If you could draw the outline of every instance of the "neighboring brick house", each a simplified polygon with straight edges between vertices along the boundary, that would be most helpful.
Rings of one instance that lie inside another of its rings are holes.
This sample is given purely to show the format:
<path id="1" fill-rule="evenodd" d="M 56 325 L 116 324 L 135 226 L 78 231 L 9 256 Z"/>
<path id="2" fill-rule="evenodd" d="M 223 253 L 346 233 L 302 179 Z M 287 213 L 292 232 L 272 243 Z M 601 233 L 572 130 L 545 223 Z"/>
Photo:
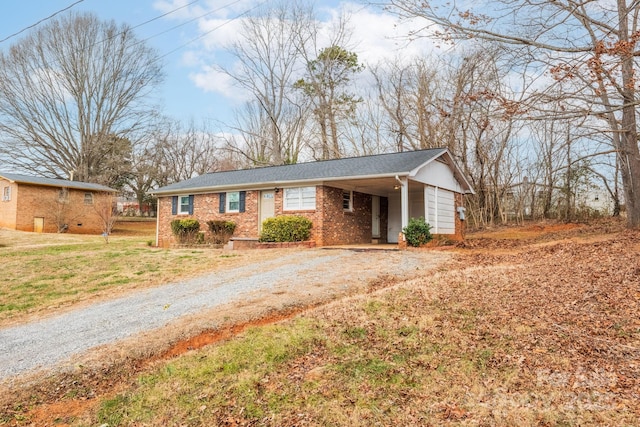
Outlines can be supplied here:
<path id="1" fill-rule="evenodd" d="M 233 171 L 210 173 L 160 188 L 152 193 L 158 197 L 157 246 L 167 247 L 175 242 L 169 223 L 176 218 L 196 218 L 201 224 L 201 231 L 208 233 L 205 223 L 209 220 L 225 219 L 236 223 L 234 239 L 258 239 L 262 222 L 269 217 L 283 215 L 302 215 L 312 220 L 312 239 L 318 246 L 380 242 L 397 243 L 410 217 L 423 217 L 431 224 L 433 234 L 446 235 L 453 239 L 463 239 L 464 195 L 474 192 L 447 149 L 431 149 L 416 151 L 376 155 Z"/>
<path id="2" fill-rule="evenodd" d="M 22 231 L 39 232 L 65 232 L 83 234 L 101 234 L 103 222 L 98 212 L 104 207 L 109 207 L 114 199 L 116 190 L 97 184 L 29 176 L 0 172 L 0 227 Z"/>

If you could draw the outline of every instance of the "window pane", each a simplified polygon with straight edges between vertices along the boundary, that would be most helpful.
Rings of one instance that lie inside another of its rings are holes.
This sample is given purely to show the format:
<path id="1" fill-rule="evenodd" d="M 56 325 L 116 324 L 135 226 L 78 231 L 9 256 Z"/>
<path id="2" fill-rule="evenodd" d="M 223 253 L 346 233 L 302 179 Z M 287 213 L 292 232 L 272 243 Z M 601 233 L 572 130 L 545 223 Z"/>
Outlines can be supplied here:
<path id="1" fill-rule="evenodd" d="M 180 196 L 180 206 L 179 213 L 189 213 L 189 196 Z"/>
<path id="2" fill-rule="evenodd" d="M 227 194 L 227 200 L 228 206 L 227 211 L 234 212 L 238 212 L 239 210 L 239 192 L 230 192 L 228 193 Z"/>
<path id="3" fill-rule="evenodd" d="M 301 205 L 301 209 L 312 210 L 310 209 L 315 209 L 316 191 L 316 187 L 305 187 L 301 189 L 302 196 Z"/>
<path id="4" fill-rule="evenodd" d="M 93 203 L 93 194 L 91 193 L 85 193 L 84 198 L 84 203 L 88 205 L 94 204 Z"/>
<path id="5" fill-rule="evenodd" d="M 299 188 L 288 188 L 284 190 L 284 210 L 294 210 L 299 209 L 300 204 L 299 199 Z"/>
<path id="6" fill-rule="evenodd" d="M 284 189 L 284 210 L 315 210 L 316 188 L 314 187 L 298 187 L 296 188 L 290 188 Z"/>
<path id="7" fill-rule="evenodd" d="M 343 209 L 346 210 L 351 210 L 351 194 L 353 194 L 349 191 L 344 191 L 343 194 Z"/>

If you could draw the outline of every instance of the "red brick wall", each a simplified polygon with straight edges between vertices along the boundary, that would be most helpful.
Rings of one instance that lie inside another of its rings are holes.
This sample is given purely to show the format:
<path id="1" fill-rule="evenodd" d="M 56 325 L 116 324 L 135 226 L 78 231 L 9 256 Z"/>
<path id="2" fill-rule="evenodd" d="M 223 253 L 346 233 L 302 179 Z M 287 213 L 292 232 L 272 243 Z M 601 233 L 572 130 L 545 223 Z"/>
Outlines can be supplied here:
<path id="1" fill-rule="evenodd" d="M 345 211 L 342 206 L 343 200 L 343 190 L 331 187 L 323 187 L 322 210 L 322 214 L 323 218 L 321 232 L 321 245 L 355 244 L 358 243 L 370 243 L 372 238 L 372 222 L 371 199 L 370 195 L 357 192 L 353 192 L 353 207 L 352 211 Z"/>
<path id="2" fill-rule="evenodd" d="M 0 227 L 12 229 L 16 229 L 17 208 L 18 186 L 14 183 L 10 183 L 8 180 L 0 179 Z M 6 201 L 2 200 L 3 190 L 6 186 L 10 188 L 10 200 Z"/>
<path id="3" fill-rule="evenodd" d="M 313 224 L 311 239 L 317 246 L 356 243 L 371 243 L 371 195 L 353 192 L 353 212 L 345 212 L 342 207 L 342 190 L 319 185 L 316 189 L 316 210 L 283 211 L 283 191 L 279 191 L 274 194 L 275 216 L 286 215 L 299 215 L 309 218 Z M 159 197 L 158 202 L 159 228 L 157 246 L 167 247 L 176 242 L 170 227 L 171 220 L 182 218 L 194 218 L 200 222 L 200 230 L 205 233 L 205 238 L 211 238 L 206 224 L 207 220 L 228 220 L 237 223 L 234 237 L 247 238 L 258 238 L 258 209 L 259 191 L 246 191 L 245 213 L 219 213 L 219 193 L 213 193 L 194 195 L 194 215 L 172 215 L 172 206 L 171 197 Z M 381 198 L 381 233 L 386 237 L 387 199 Z"/>
<path id="4" fill-rule="evenodd" d="M 194 199 L 194 208 L 193 215 L 178 214 L 172 215 L 172 197 L 158 197 L 158 213 L 159 221 L 158 240 L 157 245 L 163 247 L 168 247 L 176 242 L 175 238 L 172 234 L 170 224 L 172 220 L 179 219 L 192 218 L 200 221 L 200 231 L 205 233 L 205 239 L 210 239 L 212 237 L 207 225 L 207 221 L 212 220 L 221 220 L 232 221 L 237 224 L 233 237 L 253 238 L 257 238 L 258 216 L 258 191 L 246 191 L 245 212 L 239 213 L 219 213 L 220 193 L 195 194 Z"/>
<path id="5" fill-rule="evenodd" d="M 0 226 L 23 231 L 34 231 L 34 218 L 44 218 L 44 232 L 54 233 L 58 231 L 58 221 L 68 224 L 67 232 L 82 234 L 100 234 L 102 230 L 102 222 L 95 209 L 96 204 L 103 203 L 102 199 L 107 198 L 106 204 L 111 202 L 111 196 L 86 190 L 68 189 L 68 204 L 59 204 L 58 200 L 60 188 L 13 183 L 12 187 L 11 202 L 0 202 Z M 93 194 L 94 205 L 87 205 L 84 201 L 84 195 L 89 192 Z M 5 186 L 6 181 L 0 182 L 0 187 Z"/>

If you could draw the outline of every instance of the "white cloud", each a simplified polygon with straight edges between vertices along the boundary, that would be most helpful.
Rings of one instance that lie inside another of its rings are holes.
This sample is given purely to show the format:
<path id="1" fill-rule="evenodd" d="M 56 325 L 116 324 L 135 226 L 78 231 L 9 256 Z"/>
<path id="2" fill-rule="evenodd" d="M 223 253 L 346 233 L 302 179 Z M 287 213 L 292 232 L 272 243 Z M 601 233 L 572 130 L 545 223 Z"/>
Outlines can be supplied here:
<path id="1" fill-rule="evenodd" d="M 341 9 L 349 18 L 348 26 L 352 31 L 352 41 L 355 46 L 354 50 L 358 55 L 360 61 L 372 64 L 388 59 L 396 59 L 400 57 L 408 61 L 417 56 L 423 56 L 433 51 L 436 45 L 433 41 L 425 37 L 414 40 L 410 42 L 407 38 L 408 32 L 424 28 L 424 22 L 418 19 L 399 21 L 395 16 L 381 11 L 363 7 L 361 4 L 349 3 L 341 3 Z M 339 18 L 339 10 L 333 9 L 331 18 L 335 23 Z"/>
<path id="2" fill-rule="evenodd" d="M 219 0 L 209 0 L 204 3 L 186 7 L 168 16 L 182 22 L 192 20 L 197 24 L 197 33 L 192 37 L 199 39 L 189 44 L 189 51 L 182 55 L 182 64 L 194 70 L 188 75 L 194 84 L 205 92 L 218 94 L 235 104 L 247 99 L 247 95 L 234 86 L 232 78 L 217 70 L 216 63 L 227 68 L 234 67 L 230 57 L 224 50 L 238 40 L 238 36 L 242 25 L 242 14 L 254 8 L 260 3 L 256 0 L 225 1 L 226 5 L 221 5 Z M 352 34 L 350 44 L 346 48 L 357 53 L 360 62 L 372 65 L 385 59 L 396 60 L 400 58 L 409 61 L 416 56 L 423 56 L 434 50 L 435 45 L 430 39 L 422 38 L 409 43 L 406 38 L 407 32 L 420 28 L 425 22 L 413 21 L 405 21 L 399 26 L 395 17 L 382 11 L 372 9 L 356 3 L 344 2 L 335 7 L 328 6 L 328 1 L 319 1 L 317 9 L 322 15 L 320 42 L 320 49 L 327 46 L 331 39 L 331 33 L 343 12 L 349 17 L 347 25 Z M 165 13 L 188 4 L 191 0 L 158 0 L 153 4 L 157 9 Z"/>
<path id="3" fill-rule="evenodd" d="M 235 105 L 240 105 L 241 103 L 250 99 L 250 94 L 234 85 L 233 78 L 227 74 L 219 70 L 214 66 L 202 66 L 199 71 L 191 73 L 189 77 L 194 83 L 199 88 L 205 92 L 218 94 L 230 101 Z"/>

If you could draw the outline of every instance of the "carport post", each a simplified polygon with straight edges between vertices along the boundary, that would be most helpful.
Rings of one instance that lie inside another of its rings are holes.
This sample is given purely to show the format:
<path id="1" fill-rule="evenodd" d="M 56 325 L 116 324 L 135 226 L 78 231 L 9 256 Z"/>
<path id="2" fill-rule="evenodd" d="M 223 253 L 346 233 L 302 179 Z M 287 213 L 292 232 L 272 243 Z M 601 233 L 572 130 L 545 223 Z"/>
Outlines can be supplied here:
<path id="1" fill-rule="evenodd" d="M 408 181 L 407 177 L 398 178 L 401 183 L 401 217 L 402 231 L 408 226 L 409 220 L 409 200 Z"/>

